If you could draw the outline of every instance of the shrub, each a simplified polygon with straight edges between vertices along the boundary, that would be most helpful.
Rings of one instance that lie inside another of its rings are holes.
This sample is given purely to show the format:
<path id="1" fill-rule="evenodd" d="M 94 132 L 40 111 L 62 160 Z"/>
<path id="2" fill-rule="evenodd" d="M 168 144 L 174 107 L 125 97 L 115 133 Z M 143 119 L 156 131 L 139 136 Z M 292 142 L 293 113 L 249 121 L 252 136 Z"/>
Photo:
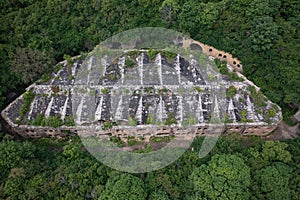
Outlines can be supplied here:
<path id="1" fill-rule="evenodd" d="M 275 117 L 276 112 L 274 108 L 272 108 L 268 110 L 268 115 L 267 113 L 268 118 Z"/>
<path id="2" fill-rule="evenodd" d="M 63 57 L 67 62 L 68 65 L 72 65 L 73 63 L 72 57 L 70 55 L 66 55 L 66 53 Z"/>
<path id="3" fill-rule="evenodd" d="M 229 78 L 232 80 L 237 81 L 242 81 L 240 82 L 244 81 L 244 79 L 238 76 L 237 73 L 233 72 L 229 74 Z"/>
<path id="4" fill-rule="evenodd" d="M 102 129 L 105 130 L 110 129 L 114 126 L 113 125 L 110 121 L 105 121 L 103 124 Z"/>
<path id="5" fill-rule="evenodd" d="M 43 75 L 41 79 L 43 83 L 44 82 L 45 83 L 49 81 L 52 77 L 50 73 L 47 73 Z"/>
<path id="6" fill-rule="evenodd" d="M 29 92 L 24 93 L 23 98 L 23 104 L 21 108 L 20 109 L 20 120 L 22 120 L 23 119 L 25 114 L 27 113 L 29 109 L 31 104 L 35 97 L 35 94 L 31 91 L 27 91 Z"/>
<path id="7" fill-rule="evenodd" d="M 165 125 L 177 124 L 177 121 L 175 117 L 175 113 L 171 112 L 172 113 L 168 113 L 168 117 L 167 118 L 164 122 Z"/>
<path id="8" fill-rule="evenodd" d="M 129 58 L 127 58 L 125 62 L 125 66 L 128 68 L 133 68 L 135 66 L 135 62 L 134 62 Z"/>
<path id="9" fill-rule="evenodd" d="M 151 49 L 148 51 L 149 56 L 151 60 L 154 60 L 156 56 L 159 52 L 159 51 Z"/>
<path id="10" fill-rule="evenodd" d="M 46 118 L 46 126 L 52 127 L 56 128 L 62 126 L 63 124 L 63 122 L 59 116 L 48 116 L 50 117 Z"/>
<path id="11" fill-rule="evenodd" d="M 109 89 L 105 88 L 104 88 L 102 89 L 101 90 L 102 94 L 108 94 L 109 93 Z"/>
<path id="12" fill-rule="evenodd" d="M 241 111 L 241 115 L 242 119 L 241 117 L 241 122 L 248 122 L 247 117 L 246 119 L 247 114 L 247 110 L 243 110 Z"/>
<path id="13" fill-rule="evenodd" d="M 127 143 L 128 146 L 133 146 L 139 143 L 138 142 L 135 138 L 128 138 Z"/>
<path id="14" fill-rule="evenodd" d="M 124 142 L 118 137 L 110 137 L 110 141 L 115 144 L 119 147 L 123 147 L 124 146 Z"/>
<path id="15" fill-rule="evenodd" d="M 147 119 L 146 120 L 146 124 L 154 124 L 155 120 L 155 115 L 150 115 L 152 114 L 148 115 Z"/>
<path id="16" fill-rule="evenodd" d="M 226 61 L 222 61 L 221 63 L 220 59 L 217 59 L 216 57 L 215 62 L 216 63 L 218 70 L 219 70 L 221 74 L 227 75 L 229 74 L 228 70 L 227 63 Z"/>
<path id="17" fill-rule="evenodd" d="M 237 92 L 235 87 L 234 86 L 230 86 L 227 90 L 226 95 L 227 97 L 232 98 L 235 96 Z"/>
<path id="18" fill-rule="evenodd" d="M 67 126 L 75 126 L 74 116 L 67 116 L 66 118 L 65 116 L 64 124 Z"/>
<path id="19" fill-rule="evenodd" d="M 204 91 L 205 90 L 201 89 L 198 85 L 197 87 L 196 85 L 195 90 L 200 93 Z"/>
<path id="20" fill-rule="evenodd" d="M 138 123 L 137 122 L 135 118 L 133 117 L 129 117 L 128 122 L 129 125 L 132 126 L 137 126 Z"/>

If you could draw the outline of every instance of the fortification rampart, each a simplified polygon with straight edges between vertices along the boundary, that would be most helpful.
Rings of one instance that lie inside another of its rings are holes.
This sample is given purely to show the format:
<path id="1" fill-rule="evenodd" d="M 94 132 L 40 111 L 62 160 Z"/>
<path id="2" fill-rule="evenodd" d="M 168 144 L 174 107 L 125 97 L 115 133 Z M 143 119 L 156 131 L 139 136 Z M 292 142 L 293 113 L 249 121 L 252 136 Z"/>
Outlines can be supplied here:
<path id="1" fill-rule="evenodd" d="M 215 131 L 216 129 L 210 125 L 206 124 L 199 126 L 194 126 L 190 128 L 181 127 L 175 126 L 168 126 L 158 127 L 150 125 L 146 126 L 128 127 L 114 127 L 108 130 L 102 130 L 101 127 L 88 126 L 68 127 L 64 126 L 56 128 L 50 127 L 46 127 L 23 125 L 13 127 L 14 131 L 22 136 L 26 138 L 55 137 L 60 138 L 68 136 L 72 136 L 77 134 L 83 137 L 88 136 L 108 137 L 112 136 L 116 137 L 125 138 L 130 136 L 137 137 L 143 137 L 147 138 L 154 137 L 161 137 L 173 135 L 176 136 L 191 135 L 195 134 L 198 136 L 204 136 L 216 134 L 221 132 L 226 134 L 233 133 L 240 133 L 243 135 L 247 135 L 266 136 L 271 132 L 278 126 L 272 125 L 253 123 L 246 123 L 242 125 L 240 124 L 226 124 L 217 128 L 218 132 Z"/>
<path id="2" fill-rule="evenodd" d="M 213 58 L 218 58 L 225 61 L 237 71 L 242 73 L 243 69 L 241 62 L 238 59 L 233 57 L 231 54 L 217 49 L 213 47 L 197 41 L 190 39 L 185 39 L 187 40 L 183 40 L 183 47 L 185 48 L 189 47 L 194 50 L 201 50 L 205 55 L 215 57 Z"/>

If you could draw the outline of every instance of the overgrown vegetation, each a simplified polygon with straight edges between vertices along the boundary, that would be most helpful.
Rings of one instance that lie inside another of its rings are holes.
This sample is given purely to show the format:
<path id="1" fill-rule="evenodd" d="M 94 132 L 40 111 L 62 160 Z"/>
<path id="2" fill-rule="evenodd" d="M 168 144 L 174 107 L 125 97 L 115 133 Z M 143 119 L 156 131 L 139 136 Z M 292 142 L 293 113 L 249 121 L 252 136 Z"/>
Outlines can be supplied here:
<path id="1" fill-rule="evenodd" d="M 168 125 L 177 124 L 177 121 L 175 117 L 175 113 L 168 113 L 168 115 L 166 119 L 165 119 L 163 123 L 164 125 Z"/>
<path id="2" fill-rule="evenodd" d="M 125 61 L 125 67 L 128 68 L 132 68 L 137 64 L 129 58 L 128 57 Z"/>
<path id="3" fill-rule="evenodd" d="M 235 87 L 236 86 L 232 86 L 232 85 L 227 89 L 226 93 L 226 96 L 229 98 L 233 98 L 237 93 L 237 91 Z"/>
<path id="4" fill-rule="evenodd" d="M 34 120 L 28 121 L 28 125 L 29 124 L 36 126 L 52 127 L 56 128 L 61 126 L 65 124 L 64 123 L 61 119 L 60 116 L 53 116 L 45 117 L 45 115 L 39 114 L 38 114 Z M 74 121 L 73 122 L 74 124 Z"/>
<path id="5" fill-rule="evenodd" d="M 22 121 L 26 113 L 29 111 L 30 107 L 31 104 L 35 97 L 35 94 L 31 91 L 27 91 L 29 92 L 25 92 L 23 96 L 23 103 L 21 109 L 20 107 L 20 111 L 19 115 L 20 113 L 19 121 Z"/>
<path id="6" fill-rule="evenodd" d="M 27 124 L 37 126 L 52 127 L 56 128 L 64 125 L 67 126 L 71 126 L 69 127 L 75 126 L 74 116 L 66 116 L 63 122 L 60 116 L 52 116 L 46 117 L 45 115 L 41 114 L 37 114 L 37 115 L 34 119 L 31 120 L 27 120 Z"/>
<path id="7" fill-rule="evenodd" d="M 236 199 L 273 199 L 277 200 L 288 199 L 299 199 L 299 191 L 300 181 L 298 176 L 299 172 L 300 153 L 299 149 L 300 137 L 290 141 L 263 141 L 256 137 L 242 138 L 238 134 L 227 137 L 221 137 L 211 152 L 205 158 L 199 159 L 199 152 L 204 138 L 196 138 L 192 144 L 191 148 L 184 153 L 177 161 L 162 169 L 148 173 L 140 174 L 132 174 L 120 172 L 106 166 L 93 157 L 86 151 L 80 141 L 79 137 L 75 137 L 58 140 L 49 138 L 35 139 L 31 142 L 27 141 L 19 142 L 11 141 L 6 138 L 0 142 L 0 199 L 54 199 L 59 198 L 84 199 L 88 196 L 94 199 L 109 199 L 113 197 L 120 199 L 156 199 L 222 199 L 223 194 Z M 153 146 L 159 142 L 169 141 L 173 138 L 152 137 Z M 146 153 L 154 150 L 150 144 L 144 149 L 135 150 L 136 153 Z M 125 143 L 116 137 L 112 137 L 111 141 L 122 147 Z M 223 188 L 220 194 L 218 188 Z M 127 163 L 123 163 L 125 168 Z"/>
<path id="8" fill-rule="evenodd" d="M 137 126 L 138 124 L 137 120 L 133 117 L 131 115 L 128 120 L 128 125 L 131 126 Z"/>

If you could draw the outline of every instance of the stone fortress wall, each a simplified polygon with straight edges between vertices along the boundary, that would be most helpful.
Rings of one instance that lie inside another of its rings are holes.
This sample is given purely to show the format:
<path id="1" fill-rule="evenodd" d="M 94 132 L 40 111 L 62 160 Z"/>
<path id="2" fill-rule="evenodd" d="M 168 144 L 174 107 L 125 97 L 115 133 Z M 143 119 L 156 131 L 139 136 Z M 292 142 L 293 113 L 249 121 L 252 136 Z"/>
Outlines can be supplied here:
<path id="1" fill-rule="evenodd" d="M 110 130 L 101 130 L 101 126 L 82 126 L 72 127 L 62 126 L 58 128 L 26 125 L 19 125 L 14 123 L 7 115 L 7 110 L 12 106 L 14 102 L 12 102 L 6 109 L 1 112 L 3 119 L 11 126 L 14 131 L 20 135 L 25 138 L 34 138 L 49 137 L 60 138 L 77 135 L 80 130 L 80 136 L 89 136 L 93 135 L 98 136 L 113 136 L 123 138 L 130 136 L 150 138 L 151 137 L 161 137 L 173 135 L 178 136 L 190 134 L 188 130 L 184 127 L 168 126 L 164 126 L 158 127 L 154 125 L 148 125 L 138 126 L 134 128 L 132 127 L 121 127 L 123 126 L 114 127 Z M 244 124 L 236 123 L 222 124 L 218 130 L 217 134 L 222 133 L 230 134 L 231 133 L 239 133 L 246 136 L 252 135 L 261 136 L 266 136 L 277 128 L 277 124 L 268 124 L 260 122 L 256 123 L 242 123 Z M 213 135 L 212 130 L 214 130 L 212 125 L 204 124 L 200 126 L 195 126 L 193 129 L 195 134 L 199 136 L 206 136 Z M 30 91 L 31 86 L 26 89 Z M 22 98 L 22 94 L 17 100 Z"/>
<path id="2" fill-rule="evenodd" d="M 225 124 L 217 129 L 220 132 L 215 132 L 213 127 L 207 124 L 199 127 L 194 126 L 192 133 L 184 127 L 171 126 L 159 127 L 148 125 L 138 126 L 134 128 L 131 127 L 128 129 L 121 127 L 114 127 L 109 130 L 101 130 L 101 127 L 95 128 L 93 126 L 87 127 L 89 126 L 68 127 L 64 126 L 58 128 L 33 126 L 26 125 L 14 126 L 13 129 L 15 132 L 26 138 L 54 137 L 59 138 L 76 135 L 77 134 L 81 136 L 92 136 L 105 137 L 112 136 L 116 137 L 125 138 L 130 136 L 147 138 L 154 137 L 161 137 L 173 135 L 176 136 L 180 136 L 191 135 L 195 133 L 198 136 L 207 136 L 222 133 L 228 134 L 233 133 L 239 133 L 246 136 L 254 135 L 259 136 L 266 136 L 276 129 L 278 125 L 267 125 L 263 123 L 246 123 L 242 125 L 240 124 Z"/>
<path id="3" fill-rule="evenodd" d="M 197 41 L 190 39 L 186 39 L 182 41 L 183 45 L 183 48 L 187 48 L 189 47 L 193 50 L 201 50 L 205 55 L 215 57 L 213 58 L 218 58 L 225 61 L 238 72 L 242 72 L 243 70 L 243 68 L 241 62 L 236 58 L 235 58 L 230 54 L 223 51 L 217 49 L 213 47 Z"/>
<path id="4" fill-rule="evenodd" d="M 25 137 L 30 137 L 34 138 L 43 137 L 62 137 L 77 134 L 79 130 L 81 134 L 86 135 L 90 135 L 89 127 L 86 126 L 82 127 L 69 127 L 63 126 L 58 128 L 48 127 L 44 127 L 25 125 L 19 125 L 10 120 L 6 113 L 6 112 L 14 102 L 12 102 L 6 109 L 1 112 L 2 117 L 5 119 L 15 132 Z M 110 130 L 100 131 L 95 130 L 94 135 L 101 136 L 116 136 L 122 138 L 130 136 L 145 137 L 145 138 L 155 136 L 162 137 L 160 136 L 179 135 L 186 135 L 190 133 L 183 127 L 169 126 L 162 127 L 158 127 L 153 125 L 146 125 L 141 126 L 137 126 L 135 129 L 135 134 L 132 134 L 132 126 L 129 134 L 125 127 L 114 127 Z M 237 123 L 225 124 L 221 129 L 221 133 L 240 133 L 244 135 L 252 135 L 265 136 L 277 128 L 277 124 L 268 124 L 260 122 L 258 123 Z M 228 65 L 238 72 L 242 72 L 242 67 L 241 62 L 230 54 L 199 42 L 189 39 L 187 40 L 183 40 L 183 47 L 197 48 L 207 55 L 216 58 L 227 61 Z M 195 127 L 196 135 L 211 135 L 210 125 L 206 124 L 200 125 L 202 126 Z M 34 85 L 32 85 L 26 89 L 29 90 Z M 155 131 L 150 132 L 149 130 L 153 130 L 154 127 Z M 21 96 L 17 99 L 22 99 L 22 94 Z M 65 61 L 60 63 L 61 64 L 65 64 Z M 244 76 L 239 73 L 241 76 Z"/>

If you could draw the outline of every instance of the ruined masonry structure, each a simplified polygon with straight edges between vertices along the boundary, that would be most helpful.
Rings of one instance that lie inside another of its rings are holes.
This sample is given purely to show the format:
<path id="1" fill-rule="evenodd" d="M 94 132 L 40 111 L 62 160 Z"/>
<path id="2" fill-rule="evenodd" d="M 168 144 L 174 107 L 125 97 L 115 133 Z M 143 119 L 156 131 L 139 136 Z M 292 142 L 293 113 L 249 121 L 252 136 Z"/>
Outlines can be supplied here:
<path id="1" fill-rule="evenodd" d="M 181 40 L 180 45 L 191 52 L 187 55 L 161 50 L 125 50 L 117 57 L 106 54 L 100 54 L 95 50 L 85 60 L 73 59 L 73 63 L 62 62 L 57 65 L 57 70 L 48 77 L 44 76 L 40 81 L 27 88 L 27 92 L 23 94 L 2 111 L 2 116 L 16 132 L 25 137 L 61 137 L 86 131 L 87 135 L 92 132 L 97 136 L 116 136 L 120 137 L 137 136 L 144 137 L 189 134 L 187 127 L 193 127 L 197 135 L 207 135 L 212 134 L 209 127 L 216 123 L 223 124 L 221 132 L 226 133 L 238 132 L 244 135 L 255 135 L 264 136 L 274 130 L 282 119 L 280 108 L 268 100 L 251 81 L 247 80 L 241 73 L 242 69 L 240 62 L 229 54 L 192 40 Z M 215 63 L 215 57 L 227 62 L 228 73 L 220 73 Z"/>

